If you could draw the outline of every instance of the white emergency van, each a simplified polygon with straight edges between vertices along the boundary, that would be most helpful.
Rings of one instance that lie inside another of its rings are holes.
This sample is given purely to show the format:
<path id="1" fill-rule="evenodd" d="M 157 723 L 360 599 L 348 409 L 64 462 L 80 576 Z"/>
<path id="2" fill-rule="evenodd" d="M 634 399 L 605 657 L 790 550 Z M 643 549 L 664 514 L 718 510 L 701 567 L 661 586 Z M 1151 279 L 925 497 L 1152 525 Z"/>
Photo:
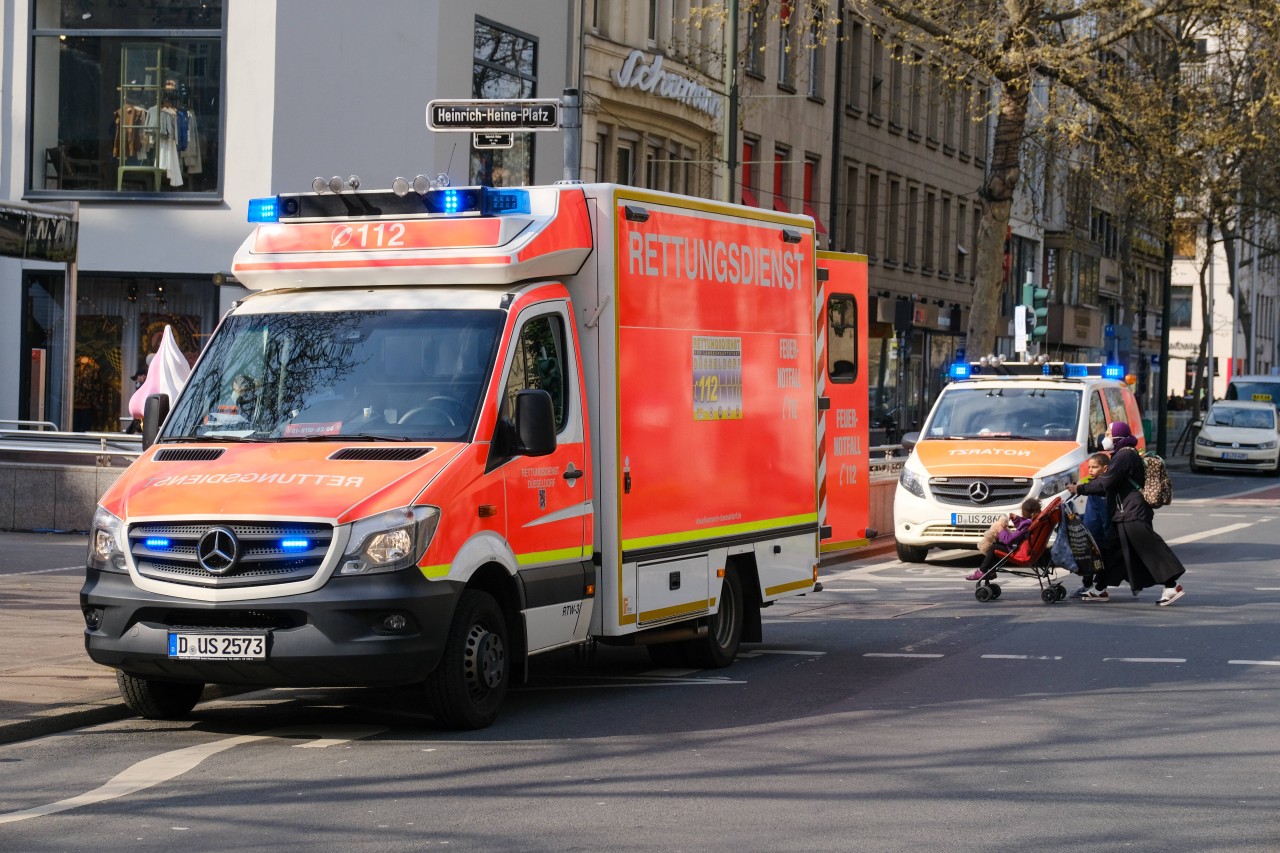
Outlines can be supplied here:
<path id="1" fill-rule="evenodd" d="M 1050 498 L 1078 479 L 1090 454 L 1101 450 L 1100 439 L 1110 422 L 1127 421 L 1142 448 L 1145 444 L 1138 404 L 1119 366 L 1060 363 L 952 364 L 948 382 L 935 402 L 920 432 L 903 436 L 910 453 L 902 469 L 894 499 L 894 527 L 898 557 L 905 562 L 923 562 L 930 548 L 975 548 L 990 524 L 1004 513 L 1017 512 L 1026 497 Z"/>

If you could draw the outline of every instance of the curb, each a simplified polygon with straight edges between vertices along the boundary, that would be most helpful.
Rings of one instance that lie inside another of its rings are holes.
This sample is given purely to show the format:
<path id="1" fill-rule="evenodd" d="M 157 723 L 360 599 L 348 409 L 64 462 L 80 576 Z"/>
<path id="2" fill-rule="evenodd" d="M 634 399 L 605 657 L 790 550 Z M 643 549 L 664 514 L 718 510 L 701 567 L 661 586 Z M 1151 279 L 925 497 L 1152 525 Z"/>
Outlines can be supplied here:
<path id="1" fill-rule="evenodd" d="M 134 714 L 114 695 L 93 703 L 55 707 L 21 720 L 0 722 L 0 744 L 7 744 L 63 732 L 75 728 L 118 721 Z"/>

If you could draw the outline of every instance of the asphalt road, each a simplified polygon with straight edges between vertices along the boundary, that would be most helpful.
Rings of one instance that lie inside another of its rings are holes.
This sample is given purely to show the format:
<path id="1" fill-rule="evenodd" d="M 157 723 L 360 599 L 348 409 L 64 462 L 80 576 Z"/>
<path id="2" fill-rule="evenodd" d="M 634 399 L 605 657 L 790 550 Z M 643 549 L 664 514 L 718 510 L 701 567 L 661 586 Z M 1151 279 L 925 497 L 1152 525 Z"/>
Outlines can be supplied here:
<path id="1" fill-rule="evenodd" d="M 606 648 L 539 657 L 531 684 L 513 694 L 499 721 L 489 730 L 462 734 L 437 731 L 416 709 L 411 692 L 263 691 L 200 705 L 187 723 L 124 721 L 0 747 L 0 850 L 251 850 L 321 846 L 327 850 L 1013 850 L 1268 851 L 1280 848 L 1280 728 L 1274 724 L 1280 680 L 1279 502 L 1220 495 L 1276 485 L 1273 481 L 1175 475 L 1178 504 L 1160 511 L 1157 526 L 1188 565 L 1187 596 L 1170 608 L 1157 607 L 1155 589 L 1102 604 L 1042 604 L 1034 580 L 1009 579 L 1000 600 L 979 604 L 962 576 L 977 563 L 972 553 L 936 552 L 925 565 L 904 565 L 889 557 L 825 571 L 825 591 L 766 610 L 766 643 L 749 647 L 731 668 L 716 671 L 656 670 L 641 650 Z"/>

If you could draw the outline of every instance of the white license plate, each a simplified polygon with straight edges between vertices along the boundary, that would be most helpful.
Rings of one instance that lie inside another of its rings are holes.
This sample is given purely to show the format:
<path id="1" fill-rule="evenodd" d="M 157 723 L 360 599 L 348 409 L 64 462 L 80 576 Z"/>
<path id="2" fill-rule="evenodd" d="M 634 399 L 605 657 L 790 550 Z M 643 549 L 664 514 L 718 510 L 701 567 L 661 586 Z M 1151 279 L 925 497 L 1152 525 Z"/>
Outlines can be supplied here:
<path id="1" fill-rule="evenodd" d="M 980 524 L 988 526 L 1006 515 L 999 513 L 952 513 L 951 520 L 952 525 L 971 525 Z"/>
<path id="2" fill-rule="evenodd" d="M 170 632 L 168 656 L 173 659 L 218 660 L 258 660 L 266 658 L 267 634 L 218 633 L 208 632 Z"/>
<path id="3" fill-rule="evenodd" d="M 1224 452 L 1222 456 L 1223 460 L 1247 460 L 1247 454 L 1239 452 Z"/>

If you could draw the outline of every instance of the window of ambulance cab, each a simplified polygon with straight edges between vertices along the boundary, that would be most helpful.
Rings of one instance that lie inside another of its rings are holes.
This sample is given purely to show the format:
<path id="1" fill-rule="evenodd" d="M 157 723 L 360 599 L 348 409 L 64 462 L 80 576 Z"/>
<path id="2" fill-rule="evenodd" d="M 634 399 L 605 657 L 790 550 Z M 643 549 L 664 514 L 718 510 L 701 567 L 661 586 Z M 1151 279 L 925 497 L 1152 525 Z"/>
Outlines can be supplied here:
<path id="1" fill-rule="evenodd" d="M 1089 440 L 1088 448 L 1091 453 L 1100 450 L 1100 438 L 1106 431 L 1108 427 L 1108 421 L 1101 394 L 1098 389 L 1089 394 L 1089 424 L 1088 428 Z"/>
<path id="2" fill-rule="evenodd" d="M 1122 421 L 1127 423 L 1131 420 L 1131 416 L 1126 406 L 1125 393 L 1120 387 L 1105 387 L 1101 390 L 1107 405 L 1107 423 Z M 1136 436 L 1140 429 L 1140 424 L 1130 424 L 1132 430 Z"/>
<path id="3" fill-rule="evenodd" d="M 558 315 L 544 315 L 530 320 L 524 324 L 514 340 L 513 355 L 503 397 L 501 415 L 507 421 L 514 421 L 514 401 L 519 391 L 529 389 L 546 390 L 551 396 L 557 433 L 564 429 L 567 419 L 568 395 L 566 383 L 565 340 L 563 319 Z"/>

